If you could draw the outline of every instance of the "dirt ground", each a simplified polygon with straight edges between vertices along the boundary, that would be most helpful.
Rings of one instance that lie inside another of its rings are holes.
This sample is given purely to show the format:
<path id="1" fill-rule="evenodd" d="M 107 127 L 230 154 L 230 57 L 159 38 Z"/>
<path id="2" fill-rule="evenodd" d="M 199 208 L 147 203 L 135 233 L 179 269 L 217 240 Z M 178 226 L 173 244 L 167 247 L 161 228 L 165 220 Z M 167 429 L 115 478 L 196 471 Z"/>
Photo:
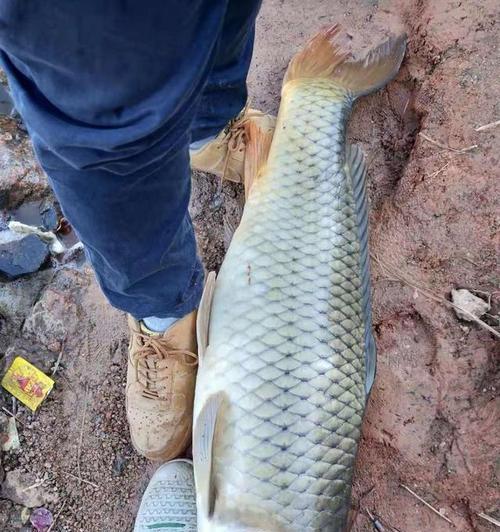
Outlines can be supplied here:
<path id="1" fill-rule="evenodd" d="M 378 374 L 366 414 L 353 494 L 353 532 L 374 530 L 365 510 L 378 515 L 386 530 L 405 532 L 446 532 L 454 527 L 403 489 L 404 484 L 444 514 L 458 531 L 488 532 L 496 528 L 477 515 L 480 511 L 500 519 L 500 387 L 498 347 L 492 334 L 476 324 L 461 321 L 446 304 L 452 288 L 466 288 L 486 299 L 491 298 L 492 308 L 484 320 L 497 330 L 500 305 L 498 235 L 500 184 L 498 153 L 500 126 L 475 130 L 500 119 L 498 40 L 499 3 L 494 0 L 451 1 L 369 0 L 265 0 L 259 20 L 250 87 L 253 106 L 273 112 L 277 111 L 282 76 L 290 56 L 319 28 L 335 21 L 344 24 L 357 54 L 392 33 L 407 31 L 410 46 L 402 70 L 391 86 L 357 103 L 349 128 L 349 139 L 362 145 L 369 162 L 374 327 L 378 348 Z M 140 497 L 155 467 L 135 454 L 129 443 L 123 398 L 128 337 L 124 315 L 106 305 L 88 267 L 70 262 L 0 287 L 0 354 L 7 365 L 14 355 L 23 355 L 49 373 L 60 356 L 55 389 L 35 416 L 18 407 L 21 450 L 2 454 L 6 477 L 0 497 L 0 531 L 32 530 L 21 522 L 22 505 L 13 503 L 7 484 L 21 473 L 22 499 L 27 491 L 57 516 L 53 531 L 118 532 L 131 530 Z M 218 269 L 242 210 L 242 188 L 226 183 L 220 196 L 212 176 L 194 175 L 191 209 L 206 269 Z M 0 120 L 0 209 L 12 209 L 25 200 L 50 196 L 45 179 L 33 161 L 26 137 L 14 119 Z M 3 393 L 0 406 L 12 410 L 11 399 Z"/>

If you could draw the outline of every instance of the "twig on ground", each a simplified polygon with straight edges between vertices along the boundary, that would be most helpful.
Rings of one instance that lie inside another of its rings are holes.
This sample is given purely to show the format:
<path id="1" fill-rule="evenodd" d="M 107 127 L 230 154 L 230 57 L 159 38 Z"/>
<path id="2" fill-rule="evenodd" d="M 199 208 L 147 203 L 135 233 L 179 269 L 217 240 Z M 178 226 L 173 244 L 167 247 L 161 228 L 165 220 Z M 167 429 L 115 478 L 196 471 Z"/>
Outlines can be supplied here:
<path id="1" fill-rule="evenodd" d="M 481 518 L 485 520 L 498 527 L 500 527 L 500 521 L 482 512 L 480 512 L 476 514 Z"/>
<path id="2" fill-rule="evenodd" d="M 491 319 L 497 321 L 500 326 L 500 316 L 494 315 L 489 313 L 485 313 L 484 316 L 486 316 Z"/>
<path id="3" fill-rule="evenodd" d="M 51 373 L 51 377 L 53 377 L 56 373 L 58 369 L 64 352 L 65 346 L 65 341 L 63 341 L 62 346 L 57 359 L 53 367 L 53 369 Z"/>
<path id="4" fill-rule="evenodd" d="M 410 97 L 408 97 L 406 101 L 405 105 L 402 112 L 402 116 L 404 116 L 406 112 L 410 101 Z"/>
<path id="5" fill-rule="evenodd" d="M 359 501 L 361 501 L 367 497 L 372 493 L 375 488 L 375 485 L 372 485 L 371 487 L 364 492 L 359 496 Z"/>
<path id="6" fill-rule="evenodd" d="M 449 161 L 436 171 L 429 175 L 424 178 L 426 179 L 430 179 L 435 177 L 438 175 L 448 167 L 450 163 L 450 161 Z"/>
<path id="7" fill-rule="evenodd" d="M 441 143 L 433 139 L 425 134 L 421 132 L 419 134 L 423 139 L 440 148 L 454 152 L 454 153 L 463 154 L 478 148 L 480 146 L 476 145 L 472 145 L 464 148 L 459 149 L 453 148 L 447 145 Z"/>
<path id="8" fill-rule="evenodd" d="M 461 502 L 465 509 L 465 516 L 468 523 L 470 527 L 471 532 L 480 532 L 477 528 L 475 523 L 476 521 L 475 516 L 476 518 L 475 512 L 472 511 L 470 505 L 470 501 L 467 497 L 463 497 L 462 499 L 461 497 Z"/>
<path id="9" fill-rule="evenodd" d="M 465 255 L 458 254 L 453 257 L 454 258 L 458 258 L 464 260 L 469 263 L 478 268 L 480 268 L 479 267 L 478 263 L 477 263 Z"/>
<path id="10" fill-rule="evenodd" d="M 73 474 L 67 471 L 61 471 L 65 474 L 74 479 L 84 483 L 92 486 L 98 489 L 101 487 L 95 483 Z"/>
<path id="11" fill-rule="evenodd" d="M 82 447 L 84 430 L 85 426 L 86 414 L 88 403 L 88 385 L 85 388 L 85 396 L 84 405 L 81 424 L 80 433 L 77 451 L 77 466 L 78 476 L 82 481 L 81 474 L 81 467 L 80 463 L 81 455 L 81 449 Z"/>
<path id="12" fill-rule="evenodd" d="M 500 338 L 500 332 L 495 329 L 466 309 L 461 307 L 434 293 L 432 290 L 425 286 L 415 282 L 408 278 L 395 267 L 390 265 L 382 260 L 376 254 L 371 254 L 372 259 L 379 264 L 386 272 L 395 277 L 400 281 L 412 287 L 416 290 L 420 292 L 425 296 L 450 308 L 458 309 L 466 315 L 472 320 L 498 338 Z"/>
<path id="13" fill-rule="evenodd" d="M 500 120 L 499 120 L 492 122 L 475 128 L 475 131 L 478 132 L 488 130 L 500 125 Z"/>
<path id="14" fill-rule="evenodd" d="M 1 409 L 10 416 L 14 418 L 16 421 L 17 422 L 24 426 L 26 424 L 18 418 L 15 414 L 6 408 L 2 406 Z"/>
<path id="15" fill-rule="evenodd" d="M 65 507 L 67 502 L 67 497 L 63 502 L 57 513 L 55 515 L 52 523 L 48 529 L 47 532 L 51 532 L 55 525 L 57 520 Z"/>
<path id="16" fill-rule="evenodd" d="M 366 509 L 366 512 L 371 522 L 374 529 L 378 532 L 385 532 L 385 529 L 381 522 L 371 513 L 369 509 Z"/>
<path id="17" fill-rule="evenodd" d="M 442 513 L 426 501 L 405 485 L 401 484 L 399 485 L 403 488 L 416 498 L 440 517 L 446 521 L 451 525 L 455 527 L 454 523 L 447 517 Z"/>
<path id="18" fill-rule="evenodd" d="M 492 293 L 476 289 L 471 289 L 469 290 L 473 293 L 477 293 L 485 295 L 488 299 L 488 304 L 491 308 L 491 300 L 494 293 Z"/>
<path id="19" fill-rule="evenodd" d="M 31 490 L 40 486 L 44 484 L 46 479 L 42 479 L 27 487 L 21 490 L 22 493 Z"/>

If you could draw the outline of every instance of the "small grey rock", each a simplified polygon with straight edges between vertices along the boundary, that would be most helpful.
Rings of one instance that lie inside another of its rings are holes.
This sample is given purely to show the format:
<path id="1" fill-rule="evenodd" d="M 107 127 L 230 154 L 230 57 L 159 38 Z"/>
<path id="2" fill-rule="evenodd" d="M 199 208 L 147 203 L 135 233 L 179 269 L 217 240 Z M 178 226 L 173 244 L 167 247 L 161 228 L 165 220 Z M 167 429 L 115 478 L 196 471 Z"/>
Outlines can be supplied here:
<path id="1" fill-rule="evenodd" d="M 482 299 L 476 296 L 466 289 L 459 289 L 457 290 L 453 289 L 451 293 L 453 304 L 467 311 L 478 318 L 482 316 L 490 310 L 490 305 Z M 470 322 L 475 321 L 468 314 L 463 312 L 457 308 L 454 308 L 455 313 L 459 319 Z"/>
<path id="2" fill-rule="evenodd" d="M 31 508 L 42 506 L 46 503 L 43 486 L 37 486 L 36 480 L 33 476 L 18 470 L 8 472 L 2 485 L 1 497 L 9 500 L 15 503 Z"/>
<path id="3" fill-rule="evenodd" d="M 37 235 L 29 235 L 21 239 L 5 243 L 0 245 L 0 275 L 9 280 L 37 271 L 45 262 L 49 255 L 49 248 Z"/>
<path id="4" fill-rule="evenodd" d="M 58 262 L 61 264 L 75 263 L 75 267 L 82 267 L 85 263 L 85 253 L 83 243 L 78 242 L 65 251 L 63 255 L 58 258 Z"/>
<path id="5" fill-rule="evenodd" d="M 20 356 L 35 366 L 43 372 L 50 375 L 59 353 L 52 352 L 42 346 L 23 338 L 16 338 L 8 347 L 2 360 L 0 360 L 0 371 L 6 371 L 17 357 Z"/>
<path id="6" fill-rule="evenodd" d="M 113 462 L 113 471 L 116 476 L 118 476 L 122 475 L 125 468 L 128 462 L 128 459 L 119 454 L 117 454 Z"/>
<path id="7" fill-rule="evenodd" d="M 0 500 L 0 530 L 7 530 L 7 526 L 10 519 L 10 515 L 13 510 L 13 504 L 6 500 Z"/>
<path id="8" fill-rule="evenodd" d="M 23 516 L 22 514 L 24 507 L 17 505 L 12 505 L 12 506 L 9 512 L 7 522 L 6 531 L 11 532 L 22 532 L 24 528 L 23 521 Z"/>
<path id="9" fill-rule="evenodd" d="M 5 471 L 3 467 L 2 459 L 2 455 L 0 452 L 0 487 L 5 477 Z"/>
<path id="10" fill-rule="evenodd" d="M 9 92 L 7 88 L 0 84 L 0 115 L 5 115 L 9 116 L 13 115 L 15 109 L 13 101 Z"/>
<path id="11" fill-rule="evenodd" d="M 58 216 L 56 211 L 53 205 L 48 205 L 43 207 L 40 213 L 41 215 L 42 224 L 43 228 L 47 231 L 55 231 L 58 226 Z"/>

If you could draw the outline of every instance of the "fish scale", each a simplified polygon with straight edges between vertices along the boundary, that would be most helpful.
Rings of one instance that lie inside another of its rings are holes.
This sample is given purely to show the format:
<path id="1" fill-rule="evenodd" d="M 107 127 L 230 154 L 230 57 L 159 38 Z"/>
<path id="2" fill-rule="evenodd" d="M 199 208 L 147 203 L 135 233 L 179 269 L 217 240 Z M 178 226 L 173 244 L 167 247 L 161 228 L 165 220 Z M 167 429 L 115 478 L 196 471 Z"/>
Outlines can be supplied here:
<path id="1" fill-rule="evenodd" d="M 326 77 L 299 76 L 285 84 L 277 124 L 267 163 L 251 186 L 240 225 L 234 235 L 215 284 L 208 331 L 208 345 L 201 358 L 195 400 L 194 456 L 200 530 L 255 531 L 341 531 L 346 524 L 354 465 L 366 398 L 367 363 L 374 355 L 370 324 L 369 284 L 364 167 L 359 151 L 345 146 L 345 127 L 356 94 Z M 393 43 L 379 49 L 381 55 L 391 53 Z M 398 68 L 402 57 L 400 48 L 396 58 L 391 58 Z M 349 83 L 350 67 L 355 63 L 348 63 L 346 78 Z M 313 45 L 305 53 L 317 53 Z M 371 68 L 369 60 L 359 68 Z"/>

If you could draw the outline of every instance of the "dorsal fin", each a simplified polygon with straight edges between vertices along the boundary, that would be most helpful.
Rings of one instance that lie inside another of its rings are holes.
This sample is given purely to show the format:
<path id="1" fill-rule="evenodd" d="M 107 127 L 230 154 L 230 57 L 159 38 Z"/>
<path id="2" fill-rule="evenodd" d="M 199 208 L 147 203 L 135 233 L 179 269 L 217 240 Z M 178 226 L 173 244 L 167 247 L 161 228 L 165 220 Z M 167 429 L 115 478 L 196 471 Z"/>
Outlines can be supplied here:
<path id="1" fill-rule="evenodd" d="M 218 392 L 208 398 L 199 413 L 194 423 L 193 438 L 193 458 L 195 479 L 197 496 L 198 512 L 199 516 L 205 519 L 210 518 L 213 513 L 215 505 L 215 489 L 213 477 L 213 444 L 218 414 L 224 397 L 224 392 Z"/>
<path id="2" fill-rule="evenodd" d="M 211 308 L 215 286 L 216 276 L 215 272 L 210 272 L 207 277 L 205 285 L 198 309 L 196 326 L 197 330 L 198 357 L 200 367 L 203 362 L 203 358 L 205 354 L 208 343 L 208 337 L 210 318 Z"/>
<path id="3" fill-rule="evenodd" d="M 363 309 L 365 325 L 365 390 L 368 395 L 374 382 L 376 366 L 376 348 L 371 328 L 372 321 L 370 284 L 369 245 L 369 213 L 366 182 L 367 169 L 364 155 L 362 149 L 356 145 L 347 145 L 345 166 L 346 172 L 351 180 L 358 221 L 358 230 L 360 245 L 360 261 L 362 286 Z"/>

